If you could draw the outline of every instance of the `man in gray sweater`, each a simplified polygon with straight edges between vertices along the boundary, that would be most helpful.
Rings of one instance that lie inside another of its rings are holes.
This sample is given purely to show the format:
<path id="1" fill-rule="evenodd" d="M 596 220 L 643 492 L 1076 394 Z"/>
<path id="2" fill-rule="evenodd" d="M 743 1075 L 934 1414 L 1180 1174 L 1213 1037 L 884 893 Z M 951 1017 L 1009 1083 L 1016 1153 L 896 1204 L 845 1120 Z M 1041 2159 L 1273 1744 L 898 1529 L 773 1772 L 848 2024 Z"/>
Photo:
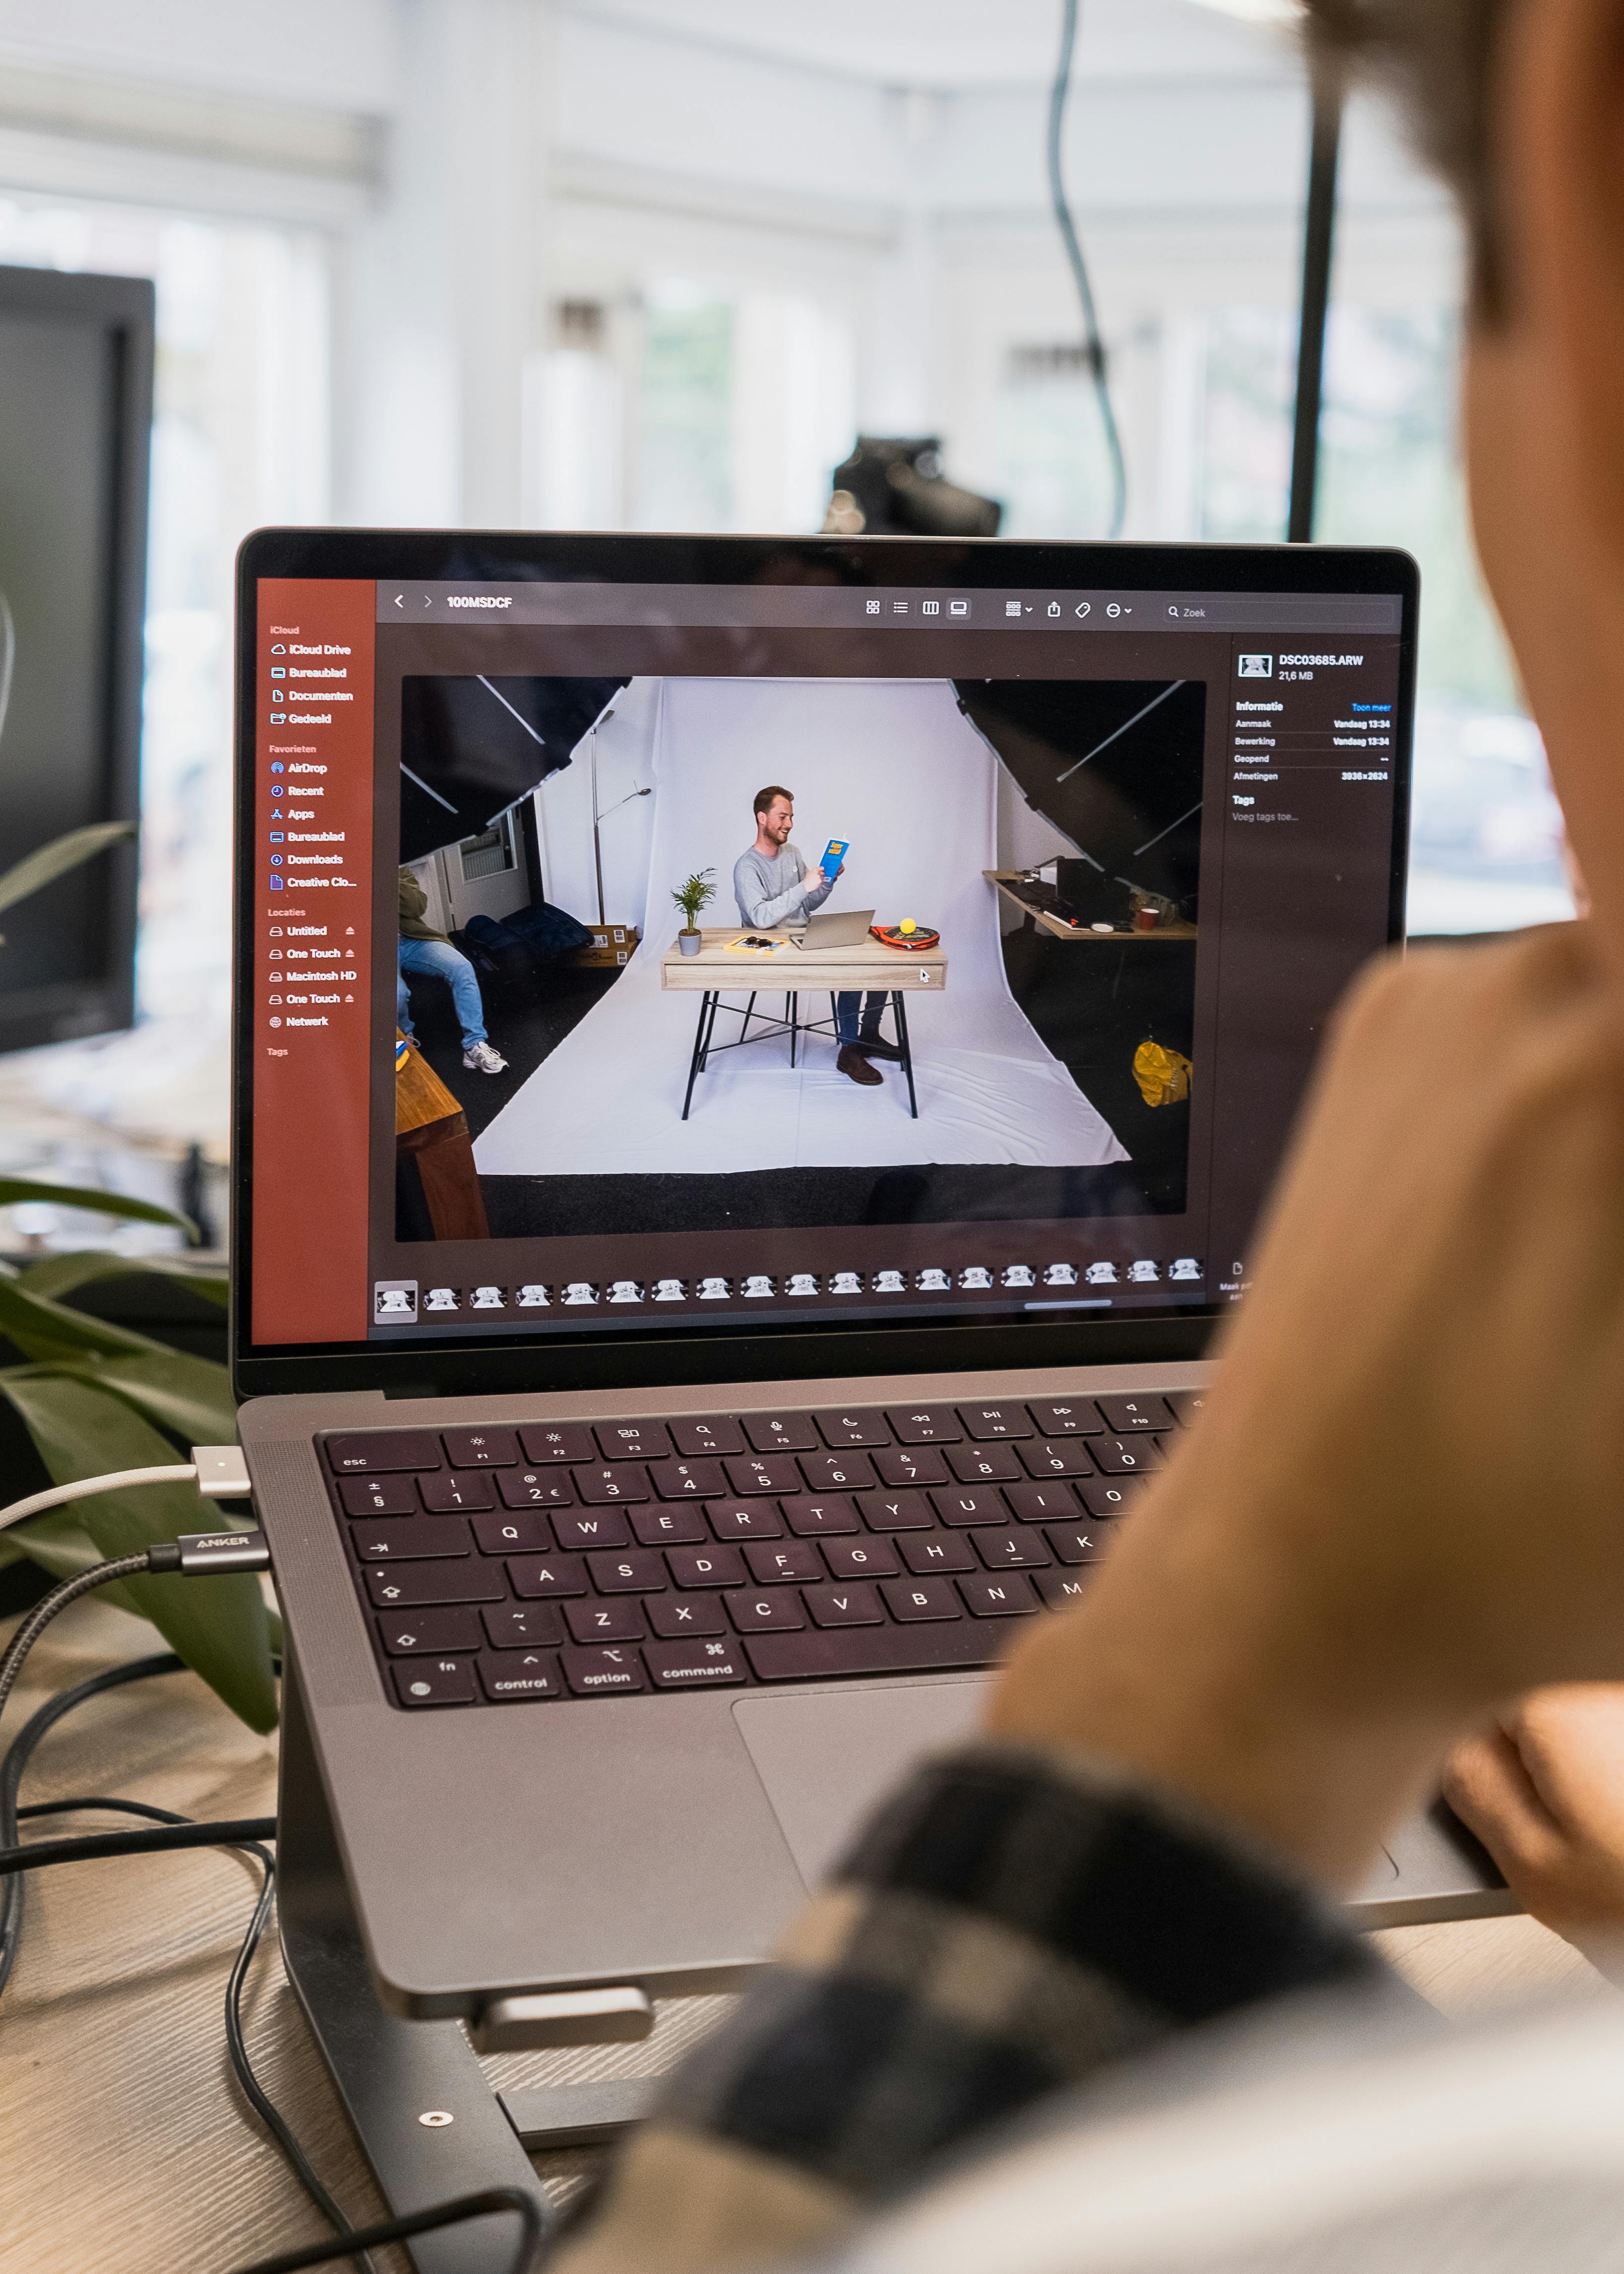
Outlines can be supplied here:
<path id="1" fill-rule="evenodd" d="M 798 849 L 789 841 L 794 818 L 793 794 L 777 784 L 759 790 L 755 800 L 756 840 L 734 864 L 733 885 L 741 922 L 755 931 L 803 922 L 826 900 L 840 871 L 826 878 L 821 868 L 808 870 Z M 872 992 L 864 999 L 854 990 L 837 994 L 838 1069 L 861 1086 L 878 1086 L 882 1078 L 869 1061 L 873 1058 L 900 1060 L 900 1050 L 880 1037 L 880 1021 L 889 998 L 883 992 Z"/>

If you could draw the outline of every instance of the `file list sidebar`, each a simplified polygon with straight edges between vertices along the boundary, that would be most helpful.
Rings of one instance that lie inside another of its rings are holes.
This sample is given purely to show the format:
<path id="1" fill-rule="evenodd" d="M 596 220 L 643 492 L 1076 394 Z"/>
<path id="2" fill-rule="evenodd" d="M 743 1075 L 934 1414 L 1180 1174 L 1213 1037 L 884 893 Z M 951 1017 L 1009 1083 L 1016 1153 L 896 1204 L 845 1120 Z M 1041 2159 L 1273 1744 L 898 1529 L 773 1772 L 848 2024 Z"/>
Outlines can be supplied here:
<path id="1" fill-rule="evenodd" d="M 366 1332 L 373 727 L 375 585 L 368 580 L 259 580 L 251 829 L 254 836 L 252 968 L 237 975 L 253 1004 L 252 1341 L 269 1344 L 360 1341 Z"/>

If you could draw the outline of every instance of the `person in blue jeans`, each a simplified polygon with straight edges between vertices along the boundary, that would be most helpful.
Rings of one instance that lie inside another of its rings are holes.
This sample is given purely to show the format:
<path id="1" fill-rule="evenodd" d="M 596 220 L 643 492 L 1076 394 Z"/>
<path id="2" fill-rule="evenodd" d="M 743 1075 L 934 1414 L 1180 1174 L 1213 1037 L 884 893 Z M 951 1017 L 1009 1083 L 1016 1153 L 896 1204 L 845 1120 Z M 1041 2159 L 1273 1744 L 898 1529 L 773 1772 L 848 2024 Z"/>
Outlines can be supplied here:
<path id="1" fill-rule="evenodd" d="M 397 1022 L 409 1041 L 413 1039 L 406 973 L 439 977 L 448 983 L 462 1032 L 464 1068 L 492 1074 L 506 1071 L 507 1062 L 489 1043 L 483 1018 L 483 1005 L 477 978 L 470 961 L 426 922 L 427 896 L 422 885 L 411 869 L 402 866 L 399 871 L 399 942 L 397 983 Z"/>

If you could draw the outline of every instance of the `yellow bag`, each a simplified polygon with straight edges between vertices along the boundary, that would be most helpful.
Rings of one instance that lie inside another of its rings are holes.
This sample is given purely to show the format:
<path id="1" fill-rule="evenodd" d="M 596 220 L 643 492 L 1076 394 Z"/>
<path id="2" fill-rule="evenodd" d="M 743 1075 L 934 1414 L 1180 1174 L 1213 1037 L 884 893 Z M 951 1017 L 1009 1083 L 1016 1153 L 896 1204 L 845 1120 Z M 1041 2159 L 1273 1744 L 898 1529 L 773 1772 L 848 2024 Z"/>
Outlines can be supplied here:
<path id="1" fill-rule="evenodd" d="M 1184 1101 L 1189 1097 L 1192 1071 L 1192 1062 L 1183 1055 L 1148 1038 L 1137 1048 L 1132 1063 L 1134 1077 L 1147 1106 L 1155 1107 Z"/>

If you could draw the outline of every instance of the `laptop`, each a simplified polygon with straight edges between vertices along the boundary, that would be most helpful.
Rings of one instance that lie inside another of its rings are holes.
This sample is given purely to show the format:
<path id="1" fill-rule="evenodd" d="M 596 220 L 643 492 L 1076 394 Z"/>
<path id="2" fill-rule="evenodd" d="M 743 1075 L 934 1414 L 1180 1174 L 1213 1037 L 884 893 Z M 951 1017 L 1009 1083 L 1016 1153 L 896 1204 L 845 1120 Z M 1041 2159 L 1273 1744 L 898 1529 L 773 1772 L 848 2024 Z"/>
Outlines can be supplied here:
<path id="1" fill-rule="evenodd" d="M 243 1440 L 271 1551 L 304 1719 L 375 1982 L 395 2012 L 481 2020 L 511 1999 L 594 1987 L 672 1996 L 741 1983 L 874 1799 L 922 1752 L 968 1733 L 1012 1638 L 1085 1592 L 1161 1459 L 1200 1411 L 1209 1334 L 1246 1291 L 1253 1228 L 1331 1006 L 1356 968 L 1401 931 L 1418 583 L 1407 555 L 1368 549 L 265 530 L 240 553 L 233 1349 Z M 804 840 L 857 827 L 879 918 L 939 928 L 929 990 L 901 953 L 919 1116 L 883 1051 L 871 1085 L 827 1080 L 838 1039 L 748 1015 L 761 974 L 681 992 L 680 890 L 731 877 L 764 782 L 791 796 Z M 1372 1924 L 1508 1908 L 1471 1849 L 1440 1818 L 1410 1826 L 1360 1903 Z"/>
<path id="2" fill-rule="evenodd" d="M 871 908 L 863 911 L 815 913 L 800 930 L 791 933 L 793 943 L 802 951 L 819 952 L 835 949 L 847 950 L 867 945 L 876 911 Z"/>

